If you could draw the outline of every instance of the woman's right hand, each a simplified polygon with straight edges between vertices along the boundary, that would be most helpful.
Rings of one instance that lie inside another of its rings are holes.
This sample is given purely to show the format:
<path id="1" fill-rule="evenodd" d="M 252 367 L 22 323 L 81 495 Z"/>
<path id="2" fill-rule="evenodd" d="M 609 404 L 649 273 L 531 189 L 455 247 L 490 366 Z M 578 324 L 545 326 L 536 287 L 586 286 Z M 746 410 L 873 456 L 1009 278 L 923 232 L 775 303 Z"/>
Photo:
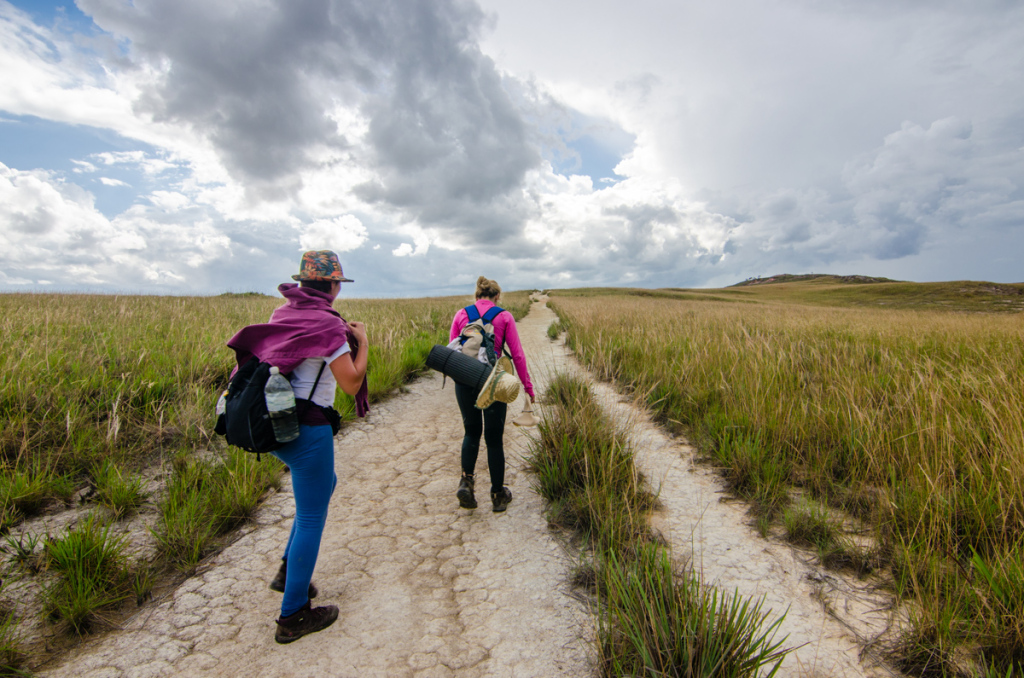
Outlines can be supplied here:
<path id="1" fill-rule="evenodd" d="M 365 324 L 361 322 L 357 322 L 353 321 L 348 323 L 349 328 L 350 328 L 361 346 L 368 346 L 368 340 L 366 332 Z"/>

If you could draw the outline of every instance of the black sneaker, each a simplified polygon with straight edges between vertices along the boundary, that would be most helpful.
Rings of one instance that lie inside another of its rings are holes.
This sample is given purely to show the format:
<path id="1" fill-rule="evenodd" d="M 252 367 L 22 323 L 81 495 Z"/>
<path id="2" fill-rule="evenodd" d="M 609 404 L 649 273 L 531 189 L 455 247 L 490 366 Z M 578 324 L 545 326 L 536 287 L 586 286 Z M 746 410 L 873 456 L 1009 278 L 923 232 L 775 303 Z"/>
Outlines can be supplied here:
<path id="1" fill-rule="evenodd" d="M 509 504 L 512 500 L 512 494 L 508 487 L 503 487 L 501 492 L 492 492 L 491 496 L 493 508 L 493 512 L 504 512 Z"/>
<path id="2" fill-rule="evenodd" d="M 270 589 L 277 592 L 283 593 L 285 589 L 287 566 L 287 560 L 282 560 L 280 568 L 269 586 Z M 312 599 L 317 597 L 318 591 L 314 584 L 311 582 L 308 589 L 308 598 Z"/>
<path id="3" fill-rule="evenodd" d="M 474 493 L 474 477 L 463 474 L 457 492 L 457 497 L 461 508 L 468 509 L 475 509 L 478 505 Z"/>
<path id="4" fill-rule="evenodd" d="M 286 644 L 294 641 L 305 635 L 323 630 L 333 624 L 339 613 L 338 607 L 331 605 L 313 608 L 307 600 L 306 605 L 297 612 L 291 615 L 277 619 L 277 628 L 275 639 L 277 643 Z"/>

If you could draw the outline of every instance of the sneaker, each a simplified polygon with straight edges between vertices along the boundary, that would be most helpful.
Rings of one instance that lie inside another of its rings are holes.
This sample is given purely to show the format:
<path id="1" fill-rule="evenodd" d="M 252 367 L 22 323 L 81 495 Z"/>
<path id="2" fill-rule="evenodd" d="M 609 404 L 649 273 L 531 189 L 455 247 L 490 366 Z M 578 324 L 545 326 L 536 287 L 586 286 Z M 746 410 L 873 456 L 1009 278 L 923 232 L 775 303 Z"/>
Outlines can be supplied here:
<path id="1" fill-rule="evenodd" d="M 503 487 L 501 492 L 492 492 L 491 495 L 493 507 L 493 512 L 504 512 L 509 504 L 512 500 L 512 494 L 508 487 Z"/>
<path id="2" fill-rule="evenodd" d="M 461 508 L 468 509 L 475 509 L 478 505 L 474 493 L 474 477 L 464 474 L 461 479 L 457 492 L 457 496 Z"/>
<path id="3" fill-rule="evenodd" d="M 333 624 L 339 613 L 338 607 L 331 605 L 313 608 L 307 600 L 306 605 L 296 613 L 276 620 L 277 628 L 275 639 L 277 643 L 286 644 L 294 641 L 305 635 L 323 630 Z"/>
<path id="4" fill-rule="evenodd" d="M 269 588 L 274 591 L 283 593 L 285 589 L 286 580 L 287 564 L 287 560 L 282 560 L 280 568 L 274 578 L 270 583 Z M 312 599 L 317 597 L 318 591 L 314 584 L 311 582 L 308 589 L 308 598 Z"/>

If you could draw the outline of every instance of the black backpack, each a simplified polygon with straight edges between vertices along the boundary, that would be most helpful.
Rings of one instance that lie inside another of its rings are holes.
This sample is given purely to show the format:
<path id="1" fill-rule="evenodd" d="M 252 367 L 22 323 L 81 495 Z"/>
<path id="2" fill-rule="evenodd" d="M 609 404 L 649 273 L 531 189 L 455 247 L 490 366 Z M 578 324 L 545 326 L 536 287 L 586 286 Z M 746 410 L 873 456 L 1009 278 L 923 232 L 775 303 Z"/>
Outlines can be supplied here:
<path id="1" fill-rule="evenodd" d="M 239 367 L 229 384 L 225 398 L 225 412 L 218 417 L 215 433 L 225 436 L 227 443 L 256 454 L 258 461 L 262 453 L 268 453 L 281 448 L 286 444 L 277 441 L 266 403 L 265 387 L 270 375 L 271 365 L 252 357 Z M 315 391 L 326 365 L 325 361 L 318 374 L 311 393 Z"/>

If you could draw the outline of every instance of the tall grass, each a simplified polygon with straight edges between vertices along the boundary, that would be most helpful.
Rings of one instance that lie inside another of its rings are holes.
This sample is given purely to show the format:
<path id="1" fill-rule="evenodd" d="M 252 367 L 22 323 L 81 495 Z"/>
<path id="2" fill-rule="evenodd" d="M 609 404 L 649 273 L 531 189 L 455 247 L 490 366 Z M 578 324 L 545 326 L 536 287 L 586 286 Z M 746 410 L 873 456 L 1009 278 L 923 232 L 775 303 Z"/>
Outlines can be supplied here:
<path id="1" fill-rule="evenodd" d="M 593 560 L 576 574 L 577 583 L 590 585 L 597 598 L 598 657 L 601 674 L 609 676 L 636 675 L 701 677 L 776 675 L 786 651 L 773 638 L 782 619 L 769 623 L 762 601 L 750 602 L 737 594 L 726 595 L 706 586 L 693 574 L 677 571 L 647 526 L 647 515 L 656 501 L 634 463 L 634 451 L 628 437 L 603 411 L 585 381 L 560 374 L 553 379 L 546 393 L 548 404 L 528 460 L 539 493 L 549 500 L 549 520 L 580 535 Z"/>
<path id="2" fill-rule="evenodd" d="M 907 635 L 906 668 L 924 675 L 956 674 L 955 656 L 971 653 L 978 664 L 1023 671 L 1024 629 L 1006 621 L 994 624 L 993 609 L 1001 620 L 1024 618 L 1024 600 L 979 588 L 978 575 L 985 570 L 1011 572 L 1024 535 L 1024 328 L 1018 316 L 894 310 L 823 308 L 787 303 L 778 295 L 765 305 L 606 296 L 600 298 L 556 297 L 553 301 L 573 350 L 598 374 L 644 396 L 652 410 L 668 425 L 686 430 L 708 456 L 713 457 L 739 492 L 756 502 L 763 516 L 780 516 L 788 503 L 787 486 L 800 486 L 823 502 L 859 516 L 874 528 L 880 560 L 892 571 L 896 595 L 913 601 L 919 613 Z"/>

